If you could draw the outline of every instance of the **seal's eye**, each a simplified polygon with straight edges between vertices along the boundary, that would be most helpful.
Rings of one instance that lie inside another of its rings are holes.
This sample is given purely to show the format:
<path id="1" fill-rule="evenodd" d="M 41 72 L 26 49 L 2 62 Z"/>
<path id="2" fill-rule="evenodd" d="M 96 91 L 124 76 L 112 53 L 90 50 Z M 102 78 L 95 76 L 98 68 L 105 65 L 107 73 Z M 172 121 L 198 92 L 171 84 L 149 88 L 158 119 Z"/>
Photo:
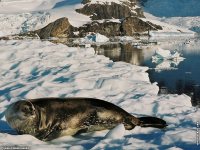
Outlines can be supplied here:
<path id="1" fill-rule="evenodd" d="M 21 102 L 18 106 L 18 110 L 21 115 L 22 113 L 22 115 L 27 117 L 28 116 L 34 115 L 35 111 L 35 109 L 33 105 L 32 104 L 32 103 L 25 101 Z"/>
<path id="2" fill-rule="evenodd" d="M 30 112 L 30 108 L 26 106 L 22 108 L 22 111 L 25 112 Z"/>
<path id="3" fill-rule="evenodd" d="M 28 112 L 28 114 L 32 114 L 32 108 L 26 105 L 22 107 L 21 110 L 23 112 L 27 114 Z"/>

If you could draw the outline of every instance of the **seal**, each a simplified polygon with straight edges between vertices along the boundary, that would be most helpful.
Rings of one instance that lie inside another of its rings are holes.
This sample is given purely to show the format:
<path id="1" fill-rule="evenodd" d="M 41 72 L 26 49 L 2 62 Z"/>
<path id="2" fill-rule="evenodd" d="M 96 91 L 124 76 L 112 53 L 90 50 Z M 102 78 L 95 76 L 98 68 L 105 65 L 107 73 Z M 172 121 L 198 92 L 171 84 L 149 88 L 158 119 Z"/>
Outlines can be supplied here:
<path id="1" fill-rule="evenodd" d="M 39 98 L 41 99 L 22 100 L 14 103 L 9 106 L 5 112 L 5 116 L 8 124 L 20 134 L 28 134 L 32 135 L 41 140 L 46 141 L 52 140 L 62 136 L 70 135 L 74 135 L 78 133 L 96 131 L 108 129 L 112 129 L 119 124 L 123 123 L 126 130 L 130 130 L 137 126 L 146 127 L 165 128 L 167 125 L 165 121 L 161 119 L 154 117 L 143 117 L 137 118 L 133 116 L 121 108 L 113 104 L 106 101 L 92 98 Z"/>

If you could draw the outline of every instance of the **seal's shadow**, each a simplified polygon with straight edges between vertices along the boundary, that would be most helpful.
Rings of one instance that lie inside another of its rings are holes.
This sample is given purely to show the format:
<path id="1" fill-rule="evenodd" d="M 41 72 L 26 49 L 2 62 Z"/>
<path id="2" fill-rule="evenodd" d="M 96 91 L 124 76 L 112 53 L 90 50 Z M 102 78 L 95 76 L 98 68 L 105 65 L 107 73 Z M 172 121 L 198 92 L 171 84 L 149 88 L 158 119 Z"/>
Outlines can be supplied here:
<path id="1" fill-rule="evenodd" d="M 17 132 L 10 127 L 6 121 L 2 120 L 0 120 L 0 133 L 5 133 L 13 135 L 17 135 Z M 2 119 L 4 115 L 2 112 L 0 115 L 0 119 Z"/>

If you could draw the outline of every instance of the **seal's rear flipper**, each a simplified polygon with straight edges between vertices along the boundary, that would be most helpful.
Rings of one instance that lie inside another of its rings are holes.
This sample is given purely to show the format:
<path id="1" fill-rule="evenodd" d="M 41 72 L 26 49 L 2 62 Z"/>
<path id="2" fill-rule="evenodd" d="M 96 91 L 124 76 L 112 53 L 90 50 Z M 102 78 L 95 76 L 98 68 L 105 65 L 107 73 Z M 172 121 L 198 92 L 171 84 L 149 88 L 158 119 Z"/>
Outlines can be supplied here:
<path id="1" fill-rule="evenodd" d="M 160 128 L 161 129 L 166 127 L 167 125 L 166 121 L 163 120 L 159 118 L 153 117 L 139 117 L 141 118 L 137 118 L 139 119 L 141 123 L 140 126 L 143 127 L 149 127 Z"/>

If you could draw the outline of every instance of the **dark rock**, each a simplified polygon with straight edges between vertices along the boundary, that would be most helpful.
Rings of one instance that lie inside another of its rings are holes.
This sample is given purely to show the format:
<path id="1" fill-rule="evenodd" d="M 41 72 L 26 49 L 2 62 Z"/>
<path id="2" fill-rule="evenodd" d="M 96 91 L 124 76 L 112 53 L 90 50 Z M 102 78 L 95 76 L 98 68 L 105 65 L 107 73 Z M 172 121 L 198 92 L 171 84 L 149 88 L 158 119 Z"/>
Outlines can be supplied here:
<path id="1" fill-rule="evenodd" d="M 141 19 L 137 17 L 127 17 L 121 22 L 116 22 L 106 21 L 102 22 L 94 21 L 84 25 L 78 28 L 76 28 L 70 25 L 67 18 L 63 18 L 59 19 L 43 28 L 34 32 L 32 35 L 34 35 L 36 32 L 40 38 L 43 39 L 47 39 L 51 37 L 63 38 L 74 38 L 85 37 L 89 32 L 99 33 L 108 37 L 121 36 L 138 36 L 144 32 L 146 31 L 155 30 L 160 30 L 163 28 L 150 22 L 146 22 Z M 78 35 L 74 35 L 74 31 L 79 33 Z"/>
<path id="2" fill-rule="evenodd" d="M 93 20 L 108 19 L 113 19 L 113 18 L 117 19 L 121 19 L 129 16 L 133 16 L 144 17 L 143 12 L 140 8 L 138 8 L 133 11 L 132 10 L 135 5 L 136 7 L 136 2 L 134 1 L 130 2 L 132 1 L 126 2 L 128 3 L 119 4 L 112 2 L 111 3 L 111 4 L 106 3 L 104 4 L 92 4 L 88 3 L 86 0 L 82 2 L 85 3 L 86 3 L 83 8 L 75 10 L 79 13 L 81 13 L 90 16 Z"/>
<path id="3" fill-rule="evenodd" d="M 148 22 L 146 22 L 141 19 L 137 17 L 128 17 L 124 19 L 122 23 L 122 31 L 123 29 L 122 33 L 123 35 L 132 36 L 136 34 L 134 33 L 140 33 L 152 30 L 161 30 L 162 28 L 161 26 L 153 24 L 153 23 L 146 21 Z"/>
<path id="4" fill-rule="evenodd" d="M 97 22 L 99 21 L 94 21 L 79 28 L 79 37 L 83 37 L 86 36 L 87 33 L 92 32 L 99 33 L 104 35 L 108 37 L 119 36 L 137 36 L 144 33 L 142 32 L 144 32 L 152 30 L 162 30 L 162 27 L 158 25 L 156 25 L 150 22 L 146 22 L 141 19 L 137 17 L 127 17 L 121 22 L 114 22 L 106 21 L 102 23 Z"/>
<path id="5" fill-rule="evenodd" d="M 160 30 L 163 28 L 160 26 L 147 21 L 143 21 L 140 17 L 143 17 L 143 13 L 142 9 L 135 7 L 137 4 L 137 0 L 131 0 L 121 3 L 123 4 L 119 4 L 112 2 L 110 3 L 106 2 L 103 4 L 90 4 L 91 0 L 83 0 L 84 7 L 75 11 L 86 15 L 90 15 L 93 21 L 86 24 L 78 28 L 72 26 L 69 22 L 67 18 L 61 18 L 51 23 L 45 27 L 39 30 L 32 32 L 28 35 L 33 37 L 37 34 L 41 39 L 47 39 L 51 37 L 64 38 L 68 38 L 84 37 L 91 32 L 95 33 L 99 33 L 108 37 L 121 36 L 138 36 L 142 34 L 147 31 L 154 30 Z M 120 22 L 112 22 L 108 20 L 114 18 L 121 20 Z M 79 33 L 75 35 L 74 32 Z M 100 21 L 97 20 L 102 20 Z"/>
<path id="6" fill-rule="evenodd" d="M 79 31 L 79 37 L 82 37 L 86 36 L 87 33 L 92 32 L 99 33 L 106 36 L 110 37 L 115 36 L 120 36 L 121 34 L 121 23 L 115 22 L 108 22 L 106 21 L 102 23 L 96 22 L 98 21 L 93 21 L 92 23 L 86 24 L 78 29 Z"/>
<path id="7" fill-rule="evenodd" d="M 92 1 L 90 0 L 83 0 L 82 3 L 82 4 L 86 4 Z"/>
<path id="8" fill-rule="evenodd" d="M 67 18 L 61 18 L 57 20 L 56 21 L 49 24 L 45 27 L 39 30 L 35 31 L 41 39 L 48 39 L 50 37 L 65 37 L 65 38 L 73 36 L 73 27 L 69 22 Z"/>
<path id="9" fill-rule="evenodd" d="M 0 40 L 10 40 L 10 38 L 5 36 L 6 37 L 0 37 Z"/>

